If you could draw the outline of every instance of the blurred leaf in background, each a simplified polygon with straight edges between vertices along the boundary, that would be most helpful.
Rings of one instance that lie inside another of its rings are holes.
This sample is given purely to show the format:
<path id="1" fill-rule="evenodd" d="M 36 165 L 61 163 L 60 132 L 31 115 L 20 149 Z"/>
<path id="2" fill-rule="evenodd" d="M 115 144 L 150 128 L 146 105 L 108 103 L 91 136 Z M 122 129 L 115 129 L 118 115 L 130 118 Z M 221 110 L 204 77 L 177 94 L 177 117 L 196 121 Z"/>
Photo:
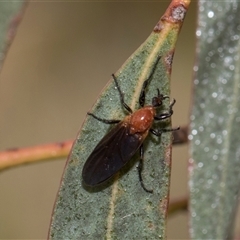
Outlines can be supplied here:
<path id="1" fill-rule="evenodd" d="M 240 136 L 239 132 L 240 126 L 240 28 L 240 5 L 239 1 L 200 1 L 197 33 L 197 57 L 196 61 L 194 83 L 194 95 L 190 129 L 191 151 L 190 168 L 190 191 L 191 195 L 190 206 L 191 237 L 195 239 L 228 239 L 232 237 L 239 197 L 240 185 Z"/>
<path id="2" fill-rule="evenodd" d="M 10 2 L 1 1 L 0 4 L 0 60 L 1 62 L 4 58 L 7 51 L 7 47 L 10 45 L 12 40 L 15 35 L 17 27 L 21 19 L 23 11 L 23 6 L 25 5 L 25 1 L 8 1 Z"/>

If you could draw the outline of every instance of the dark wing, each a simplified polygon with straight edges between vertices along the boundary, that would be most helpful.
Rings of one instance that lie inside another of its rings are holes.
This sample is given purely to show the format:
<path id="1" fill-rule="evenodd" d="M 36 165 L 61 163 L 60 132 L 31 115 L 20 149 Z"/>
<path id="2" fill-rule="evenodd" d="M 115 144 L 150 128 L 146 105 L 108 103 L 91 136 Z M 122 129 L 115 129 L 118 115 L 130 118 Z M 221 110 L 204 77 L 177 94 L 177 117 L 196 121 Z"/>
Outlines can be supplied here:
<path id="1" fill-rule="evenodd" d="M 98 144 L 88 158 L 83 168 L 82 174 L 83 180 L 85 184 L 90 186 L 94 186 L 103 182 L 107 180 L 122 168 L 132 157 L 136 152 L 143 142 L 143 137 L 139 134 L 129 134 L 129 126 L 123 122 L 120 122 L 117 126 L 110 131 Z"/>

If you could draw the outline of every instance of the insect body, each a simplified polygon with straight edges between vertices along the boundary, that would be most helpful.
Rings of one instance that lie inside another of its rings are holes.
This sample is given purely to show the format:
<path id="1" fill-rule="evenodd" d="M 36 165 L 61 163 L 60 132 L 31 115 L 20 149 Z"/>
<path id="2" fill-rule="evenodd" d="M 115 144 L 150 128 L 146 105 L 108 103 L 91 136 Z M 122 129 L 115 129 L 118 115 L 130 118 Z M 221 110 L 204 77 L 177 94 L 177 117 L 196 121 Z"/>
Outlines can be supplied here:
<path id="1" fill-rule="evenodd" d="M 163 100 L 169 97 L 161 95 L 157 88 L 158 95 L 152 99 L 152 105 L 148 106 L 144 106 L 145 100 L 145 90 L 153 74 L 157 64 L 160 58 L 158 58 L 148 79 L 144 83 L 140 94 L 139 101 L 141 108 L 134 112 L 131 109 L 124 101 L 124 96 L 120 89 L 115 75 L 112 75 L 120 95 L 121 103 L 130 114 L 126 116 L 123 120 L 108 120 L 100 118 L 91 113 L 87 113 L 98 120 L 108 124 L 118 124 L 113 128 L 107 134 L 97 145 L 88 158 L 83 168 L 82 175 L 84 183 L 90 186 L 95 186 L 104 182 L 110 178 L 122 168 L 131 159 L 138 149 L 140 150 L 140 158 L 138 168 L 139 177 L 141 185 L 146 192 L 153 192 L 144 186 L 142 178 L 143 160 L 144 153 L 143 144 L 144 139 L 148 136 L 149 131 L 155 135 L 160 136 L 164 132 L 177 130 L 180 128 L 172 129 L 161 129 L 155 130 L 151 128 L 154 120 L 163 120 L 169 118 L 173 113 L 172 107 L 175 103 L 175 100 L 170 104 L 168 112 L 157 115 L 156 112 L 156 108 L 162 106 L 162 100 Z"/>

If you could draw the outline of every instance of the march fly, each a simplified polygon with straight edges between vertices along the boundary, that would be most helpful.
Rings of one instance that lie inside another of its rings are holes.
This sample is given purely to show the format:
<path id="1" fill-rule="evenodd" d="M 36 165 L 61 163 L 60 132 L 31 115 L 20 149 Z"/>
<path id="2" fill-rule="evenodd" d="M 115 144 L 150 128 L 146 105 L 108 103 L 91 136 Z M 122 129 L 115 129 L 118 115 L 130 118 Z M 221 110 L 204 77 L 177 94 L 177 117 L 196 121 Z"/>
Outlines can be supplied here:
<path id="1" fill-rule="evenodd" d="M 107 133 L 97 145 L 88 158 L 83 167 L 82 174 L 83 182 L 89 186 L 96 186 L 106 181 L 118 172 L 125 164 L 129 162 L 138 150 L 140 151 L 140 156 L 139 163 L 137 168 L 140 182 L 143 189 L 147 192 L 152 193 L 153 191 L 146 188 L 143 182 L 142 176 L 144 152 L 143 143 L 149 132 L 159 137 L 164 132 L 174 131 L 180 128 L 168 129 L 151 129 L 154 120 L 159 121 L 172 117 L 173 112 L 172 108 L 175 103 L 175 98 L 170 104 L 168 113 L 156 114 L 156 109 L 162 105 L 163 100 L 170 97 L 160 94 L 159 88 L 157 91 L 157 96 L 152 98 L 152 105 L 144 106 L 145 102 L 145 95 L 146 89 L 155 71 L 157 65 L 161 57 L 159 57 L 154 65 L 149 77 L 144 81 L 139 98 L 139 104 L 141 108 L 133 112 L 131 108 L 125 103 L 123 94 L 118 83 L 116 76 L 112 74 L 115 83 L 120 96 L 121 103 L 123 106 L 129 113 L 123 120 L 108 120 L 98 117 L 91 113 L 87 114 L 102 122 L 108 124 L 116 124 L 116 126 Z"/>

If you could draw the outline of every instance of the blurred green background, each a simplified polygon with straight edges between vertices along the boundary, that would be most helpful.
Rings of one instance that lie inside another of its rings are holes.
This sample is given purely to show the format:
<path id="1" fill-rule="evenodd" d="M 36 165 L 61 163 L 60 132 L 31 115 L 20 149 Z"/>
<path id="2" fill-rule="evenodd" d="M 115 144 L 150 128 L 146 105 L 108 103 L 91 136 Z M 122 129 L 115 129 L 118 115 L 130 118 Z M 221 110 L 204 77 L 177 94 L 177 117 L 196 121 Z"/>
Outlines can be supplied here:
<path id="1" fill-rule="evenodd" d="M 24 147 L 61 141 L 75 138 L 86 114 L 93 104 L 99 93 L 108 81 L 110 77 L 139 46 L 148 36 L 164 12 L 170 1 L 146 2 L 73 2 L 69 1 L 55 2 L 39 1 L 29 3 L 15 39 L 5 60 L 0 76 L 1 85 L 0 90 L 0 144 L 1 150 L 16 147 Z M 13 168 L 0 173 L 1 202 L 0 207 L 0 239 L 41 239 L 46 238 L 52 210 L 66 159 L 62 159 Z M 188 12 L 177 44 L 172 71 L 172 90 L 171 97 L 176 99 L 177 103 L 174 107 L 173 126 L 187 124 L 189 112 L 192 70 L 194 62 L 195 42 L 196 10 L 196 3 L 193 1 Z M 173 150 L 173 158 L 171 188 L 171 199 L 187 195 L 187 163 L 188 157 L 187 146 L 175 146 Z M 188 239 L 187 227 L 189 222 L 185 211 L 169 218 L 168 225 L 168 239 Z"/>

